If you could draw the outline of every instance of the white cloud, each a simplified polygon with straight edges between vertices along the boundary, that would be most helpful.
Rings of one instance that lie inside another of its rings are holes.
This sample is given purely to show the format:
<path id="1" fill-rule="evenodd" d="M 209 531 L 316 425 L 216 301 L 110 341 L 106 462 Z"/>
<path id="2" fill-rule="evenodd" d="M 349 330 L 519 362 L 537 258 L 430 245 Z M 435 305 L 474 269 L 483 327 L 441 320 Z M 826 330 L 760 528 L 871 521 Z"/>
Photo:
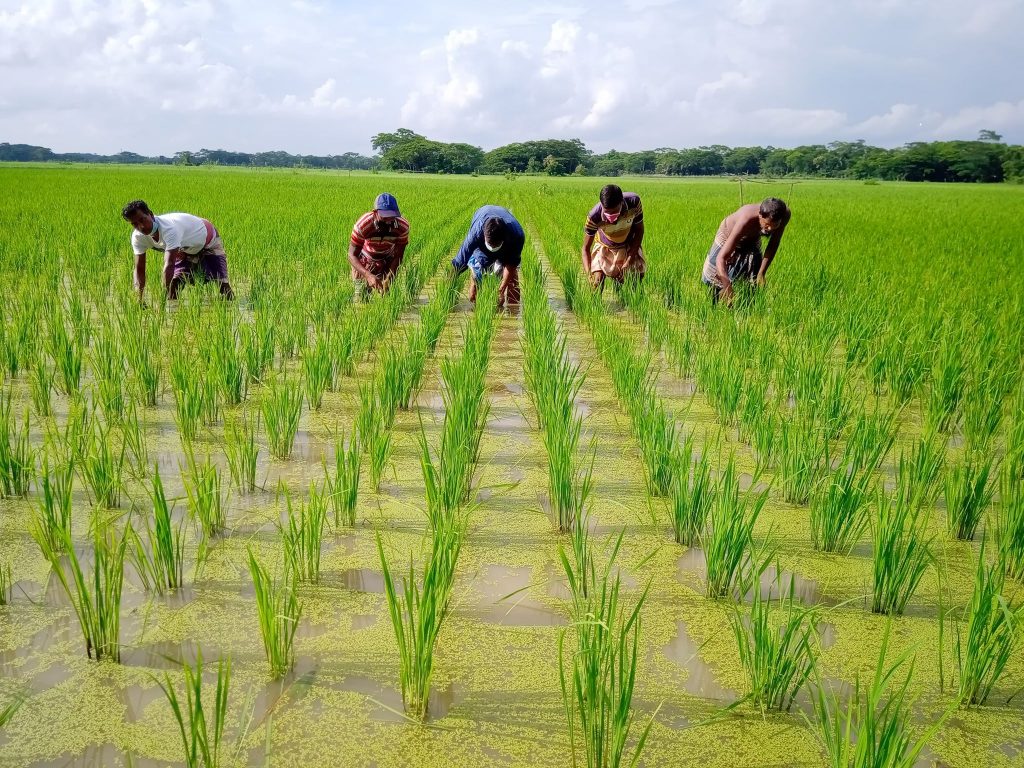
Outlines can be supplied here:
<path id="1" fill-rule="evenodd" d="M 573 22 L 565 20 L 558 20 L 552 24 L 549 39 L 544 52 L 551 54 L 569 54 L 573 53 L 580 30 L 580 26 Z"/>
<path id="2" fill-rule="evenodd" d="M 789 145 L 855 137 L 891 146 L 915 139 L 973 137 L 981 127 L 995 129 L 1012 141 L 1024 141 L 1024 58 L 1016 34 L 1024 25 L 1024 4 L 1017 0 L 975 0 L 966 8 L 960 0 L 852 0 L 844 6 L 807 0 L 691 0 L 598 0 L 583 7 L 530 2 L 480 18 L 480 4 L 451 0 L 442 7 L 415 6 L 387 20 L 374 7 L 309 0 L 260 5 L 243 0 L 0 0 L 0 140 L 47 144 L 57 150 L 168 152 L 210 145 L 249 151 L 277 147 L 299 152 L 369 151 L 369 136 L 404 126 L 442 140 L 465 141 L 485 147 L 549 135 L 581 138 L 597 150 L 724 143 Z"/>

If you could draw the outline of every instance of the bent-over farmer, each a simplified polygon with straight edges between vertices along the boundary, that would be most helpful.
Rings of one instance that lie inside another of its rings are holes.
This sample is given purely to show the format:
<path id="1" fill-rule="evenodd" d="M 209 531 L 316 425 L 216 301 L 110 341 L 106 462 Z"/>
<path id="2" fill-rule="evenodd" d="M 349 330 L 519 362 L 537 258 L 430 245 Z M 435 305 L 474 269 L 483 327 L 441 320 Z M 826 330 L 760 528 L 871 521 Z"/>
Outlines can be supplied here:
<path id="1" fill-rule="evenodd" d="M 712 299 L 716 303 L 720 299 L 730 304 L 734 296 L 733 283 L 743 280 L 755 283 L 758 287 L 765 285 L 765 275 L 776 254 L 786 226 L 790 222 L 791 211 L 781 199 L 770 197 L 761 202 L 744 205 L 724 219 L 720 225 L 703 267 L 701 280 L 711 289 Z M 761 237 L 768 238 L 767 245 L 762 253 Z"/>
<path id="2" fill-rule="evenodd" d="M 377 195 L 373 210 L 362 215 L 356 222 L 351 233 L 348 257 L 357 297 L 365 297 L 372 291 L 384 293 L 389 289 L 391 282 L 403 260 L 409 242 L 410 226 L 408 221 L 401 216 L 396 198 L 388 192 Z"/>
<path id="3" fill-rule="evenodd" d="M 645 263 L 642 248 L 644 233 L 644 219 L 640 197 L 634 193 L 624 193 L 618 185 L 610 184 L 601 189 L 599 203 L 593 207 L 586 218 L 582 251 L 582 266 L 593 287 L 603 288 L 605 278 L 611 278 L 621 284 L 628 275 L 641 280 L 645 272 Z"/>
<path id="4" fill-rule="evenodd" d="M 473 280 L 470 290 L 470 300 L 475 302 L 479 284 L 486 273 L 502 277 L 499 287 L 498 307 L 508 304 L 518 304 L 520 300 L 518 270 L 525 241 L 525 233 L 519 222 L 508 209 L 494 205 L 486 205 L 475 211 L 469 231 L 458 253 L 451 263 L 457 275 L 468 268 L 472 271 Z"/>
<path id="5" fill-rule="evenodd" d="M 208 220 L 179 211 L 156 216 L 143 200 L 134 200 L 122 208 L 122 217 L 133 226 L 131 242 L 135 258 L 135 285 L 141 301 L 146 283 L 146 256 L 148 249 L 164 252 L 163 283 L 169 299 L 176 299 L 182 284 L 195 282 L 197 277 L 203 280 L 219 283 L 221 296 L 232 300 L 234 296 L 228 278 L 227 261 L 221 238 L 216 228 Z"/>

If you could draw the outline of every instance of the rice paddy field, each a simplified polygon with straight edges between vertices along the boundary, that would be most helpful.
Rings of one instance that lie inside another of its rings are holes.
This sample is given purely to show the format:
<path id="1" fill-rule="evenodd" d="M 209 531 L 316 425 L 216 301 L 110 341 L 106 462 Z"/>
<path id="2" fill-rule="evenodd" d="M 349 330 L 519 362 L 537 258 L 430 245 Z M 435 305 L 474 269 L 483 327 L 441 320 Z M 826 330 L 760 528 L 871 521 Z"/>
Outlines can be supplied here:
<path id="1" fill-rule="evenodd" d="M 831 183 L 625 180 L 644 200 L 648 273 L 642 284 L 594 295 L 579 270 L 583 220 L 604 182 L 595 179 L 449 178 L 216 169 L 9 166 L 0 169 L 0 758 L 2 766 L 208 765 L 486 766 L 1024 766 L 1024 594 L 1024 187 Z M 222 302 L 209 287 L 186 288 L 176 303 L 161 300 L 159 254 L 151 254 L 145 307 L 131 289 L 133 258 L 120 206 L 141 196 L 158 212 L 182 210 L 209 218 L 222 233 L 237 302 Z M 771 195 L 785 198 L 794 214 L 764 291 L 740 295 L 734 308 L 712 307 L 698 274 L 719 221 L 739 205 Z M 477 207 L 488 202 L 510 207 L 526 229 L 521 306 L 494 312 L 496 286 L 485 284 L 475 308 L 448 266 Z M 346 259 L 350 226 L 383 190 L 394 193 L 413 229 L 406 261 L 388 295 L 355 302 Z"/>

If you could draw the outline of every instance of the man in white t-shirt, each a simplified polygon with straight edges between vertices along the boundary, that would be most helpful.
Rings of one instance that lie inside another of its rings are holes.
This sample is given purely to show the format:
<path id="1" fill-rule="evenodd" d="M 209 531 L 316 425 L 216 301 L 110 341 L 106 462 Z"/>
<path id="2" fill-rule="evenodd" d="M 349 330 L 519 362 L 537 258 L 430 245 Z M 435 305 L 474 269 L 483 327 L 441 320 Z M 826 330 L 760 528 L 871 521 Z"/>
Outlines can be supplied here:
<path id="1" fill-rule="evenodd" d="M 135 260 L 135 286 L 142 299 L 146 281 L 146 252 L 151 249 L 164 252 L 163 282 L 170 300 L 176 299 L 182 284 L 195 282 L 198 277 L 204 280 L 219 283 L 221 296 L 233 300 L 233 292 L 228 279 L 226 255 L 218 232 L 209 221 L 189 214 L 177 212 L 156 216 L 143 200 L 134 200 L 123 207 L 122 216 L 134 229 L 131 239 Z"/>

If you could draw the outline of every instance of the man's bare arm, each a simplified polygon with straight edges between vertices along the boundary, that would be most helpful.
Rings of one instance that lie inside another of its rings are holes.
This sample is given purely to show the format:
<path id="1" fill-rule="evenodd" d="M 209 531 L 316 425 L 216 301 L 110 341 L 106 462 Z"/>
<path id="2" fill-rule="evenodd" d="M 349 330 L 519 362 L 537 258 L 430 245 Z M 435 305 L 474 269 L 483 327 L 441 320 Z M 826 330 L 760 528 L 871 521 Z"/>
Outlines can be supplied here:
<path id="1" fill-rule="evenodd" d="M 641 248 L 645 232 L 645 227 L 642 221 L 633 225 L 630 237 L 630 242 L 629 246 L 631 254 L 635 256 L 638 254 Z"/>
<path id="2" fill-rule="evenodd" d="M 594 241 L 595 235 L 591 234 L 585 234 L 582 246 L 581 254 L 582 264 L 585 274 L 589 274 L 591 270 L 591 251 Z"/>
<path id="3" fill-rule="evenodd" d="M 146 268 L 147 256 L 145 252 L 141 254 L 135 254 L 135 266 L 134 281 L 135 287 L 139 295 L 140 301 L 143 297 L 146 284 Z"/>
<path id="4" fill-rule="evenodd" d="M 368 270 L 364 267 L 359 258 L 362 249 L 351 243 L 348 253 L 348 260 L 358 276 L 365 281 L 371 288 L 375 288 L 378 282 L 376 277 Z"/>
<path id="5" fill-rule="evenodd" d="M 165 253 L 165 261 L 163 273 L 163 280 L 165 289 L 169 291 L 172 281 L 175 267 L 182 257 L 182 251 L 179 249 L 174 249 Z"/>

